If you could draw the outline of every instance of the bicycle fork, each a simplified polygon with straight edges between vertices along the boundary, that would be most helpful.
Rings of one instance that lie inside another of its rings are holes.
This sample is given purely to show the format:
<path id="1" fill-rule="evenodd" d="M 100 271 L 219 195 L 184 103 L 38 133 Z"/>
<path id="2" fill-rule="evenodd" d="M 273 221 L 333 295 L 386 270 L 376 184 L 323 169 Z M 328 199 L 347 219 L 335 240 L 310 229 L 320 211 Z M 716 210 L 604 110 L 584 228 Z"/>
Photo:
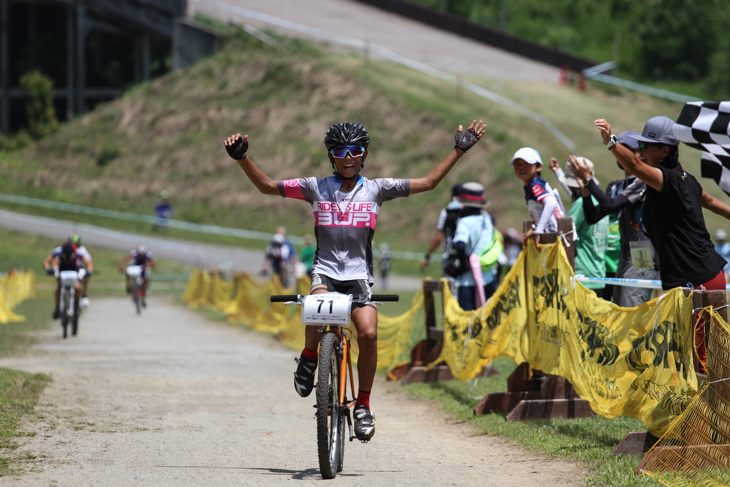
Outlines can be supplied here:
<path id="1" fill-rule="evenodd" d="M 342 353 L 340 364 L 340 377 L 339 400 L 339 404 L 344 410 L 348 425 L 349 431 L 349 442 L 355 439 L 351 414 L 351 408 L 354 404 L 355 395 L 354 380 L 350 350 L 350 344 L 348 339 L 342 333 L 340 337 Z M 346 390 L 348 373 L 349 371 L 349 380 L 353 401 L 348 401 L 346 397 Z"/>

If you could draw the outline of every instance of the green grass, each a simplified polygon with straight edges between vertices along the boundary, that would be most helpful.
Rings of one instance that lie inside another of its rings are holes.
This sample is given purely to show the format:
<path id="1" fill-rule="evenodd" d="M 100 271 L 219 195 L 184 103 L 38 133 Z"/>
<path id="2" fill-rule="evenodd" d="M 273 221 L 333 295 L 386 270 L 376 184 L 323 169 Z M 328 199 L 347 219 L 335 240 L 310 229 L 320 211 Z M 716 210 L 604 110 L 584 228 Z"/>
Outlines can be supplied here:
<path id="1" fill-rule="evenodd" d="M 17 472 L 13 458 L 4 456 L 4 452 L 17 448 L 16 438 L 28 435 L 18 429 L 19 422 L 24 415 L 31 413 L 38 400 L 40 394 L 51 379 L 46 374 L 34 374 L 0 367 L 0 478 Z"/>
<path id="2" fill-rule="evenodd" d="M 443 410 L 457 418 L 471 421 L 483 434 L 499 436 L 515 442 L 530 451 L 545 454 L 552 458 L 560 458 L 583 463 L 592 473 L 587 479 L 588 485 L 613 486 L 652 486 L 660 484 L 648 477 L 635 475 L 633 471 L 640 461 L 637 457 L 623 455 L 613 456 L 611 451 L 629 432 L 645 430 L 638 420 L 624 417 L 609 419 L 598 416 L 582 419 L 561 419 L 506 422 L 504 414 L 473 415 L 473 407 L 489 392 L 505 392 L 507 388 L 507 377 L 516 366 L 510 359 L 502 358 L 494 361 L 494 366 L 501 374 L 464 382 L 454 381 L 412 384 L 404 387 L 411 393 L 418 397 L 436 402 Z"/>

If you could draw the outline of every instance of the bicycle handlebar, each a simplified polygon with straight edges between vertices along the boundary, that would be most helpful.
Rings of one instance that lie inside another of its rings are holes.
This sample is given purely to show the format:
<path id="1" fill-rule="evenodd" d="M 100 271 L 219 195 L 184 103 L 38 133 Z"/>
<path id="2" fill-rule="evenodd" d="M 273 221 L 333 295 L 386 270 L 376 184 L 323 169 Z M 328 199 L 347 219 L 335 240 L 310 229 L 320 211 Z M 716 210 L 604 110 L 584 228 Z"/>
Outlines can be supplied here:
<path id="1" fill-rule="evenodd" d="M 296 294 L 298 295 L 271 295 L 270 298 L 270 302 L 284 302 L 297 301 L 300 299 L 301 295 Z"/>
<path id="2" fill-rule="evenodd" d="M 395 294 L 385 294 L 381 295 L 377 294 L 372 294 L 368 300 L 366 295 L 353 295 L 353 303 L 362 303 L 366 298 L 367 302 L 379 301 L 390 302 L 395 302 L 399 301 L 399 295 Z M 270 295 L 270 302 L 299 302 L 304 296 L 296 294 L 298 295 Z"/>

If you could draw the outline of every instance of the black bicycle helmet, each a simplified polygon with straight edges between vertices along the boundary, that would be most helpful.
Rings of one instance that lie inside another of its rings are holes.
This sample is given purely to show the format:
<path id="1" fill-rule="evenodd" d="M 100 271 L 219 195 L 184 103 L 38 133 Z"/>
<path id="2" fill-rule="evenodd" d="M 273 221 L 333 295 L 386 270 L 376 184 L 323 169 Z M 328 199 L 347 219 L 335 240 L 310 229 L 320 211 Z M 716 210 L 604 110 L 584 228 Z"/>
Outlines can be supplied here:
<path id="1" fill-rule="evenodd" d="M 360 124 L 348 122 L 344 122 L 335 125 L 331 125 L 325 136 L 324 143 L 328 151 L 334 148 L 342 146 L 355 145 L 361 146 L 367 149 L 370 141 L 367 130 Z M 338 178 L 345 181 L 355 179 L 359 176 L 359 172 L 364 168 L 364 157 L 357 174 L 347 179 L 338 173 L 331 154 L 329 155 L 332 166 L 335 170 L 333 174 Z"/>
<path id="2" fill-rule="evenodd" d="M 367 130 L 360 124 L 348 122 L 344 122 L 335 125 L 331 125 L 325 136 L 324 143 L 327 149 L 330 150 L 336 147 L 350 145 L 358 145 L 367 148 L 370 141 Z"/>

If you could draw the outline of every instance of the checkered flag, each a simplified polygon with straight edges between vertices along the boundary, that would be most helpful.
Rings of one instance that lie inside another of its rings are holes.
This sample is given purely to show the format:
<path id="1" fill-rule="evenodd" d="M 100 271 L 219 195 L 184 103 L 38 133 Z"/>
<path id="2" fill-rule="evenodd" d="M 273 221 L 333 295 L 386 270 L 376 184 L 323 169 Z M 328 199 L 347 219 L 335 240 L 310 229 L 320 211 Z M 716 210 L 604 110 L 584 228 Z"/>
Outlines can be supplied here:
<path id="1" fill-rule="evenodd" d="M 701 157 L 701 177 L 712 178 L 726 194 L 730 195 L 730 102 L 687 102 L 684 106 L 674 127 L 673 131 L 678 140 L 702 152 Z"/>

